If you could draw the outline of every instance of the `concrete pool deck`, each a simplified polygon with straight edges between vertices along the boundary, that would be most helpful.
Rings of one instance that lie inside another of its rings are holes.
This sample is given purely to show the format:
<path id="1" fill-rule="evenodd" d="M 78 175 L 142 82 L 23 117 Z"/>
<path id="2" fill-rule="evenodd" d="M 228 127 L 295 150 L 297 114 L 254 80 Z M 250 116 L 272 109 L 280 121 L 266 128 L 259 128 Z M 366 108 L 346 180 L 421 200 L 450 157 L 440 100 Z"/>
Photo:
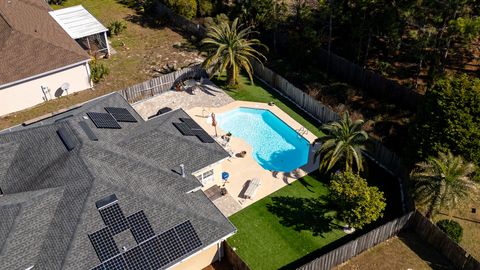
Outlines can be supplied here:
<path id="1" fill-rule="evenodd" d="M 310 149 L 309 160 L 307 164 L 291 172 L 286 173 L 282 172 L 273 172 L 265 169 L 258 164 L 252 155 L 252 147 L 244 140 L 233 135 L 229 143 L 225 148 L 230 151 L 235 155 L 222 163 L 222 170 L 230 174 L 229 181 L 224 185 L 228 192 L 242 209 L 278 190 L 318 168 L 318 163 L 313 160 L 314 149 Z M 236 109 L 240 107 L 245 107 L 270 110 L 273 113 L 288 125 L 295 130 L 299 130 L 304 127 L 297 122 L 282 110 L 274 105 L 273 106 L 263 103 L 240 101 L 235 101 L 220 107 L 198 107 L 190 109 L 186 111 L 195 121 L 211 135 L 215 138 L 215 129 L 212 125 L 208 117 L 212 113 L 218 114 Z M 255 196 L 250 199 L 244 199 L 243 195 L 248 185 L 248 181 L 254 178 L 258 178 L 261 182 L 261 186 L 257 189 Z M 317 138 L 309 131 L 302 136 L 311 143 Z M 203 188 L 204 191 L 214 185 L 222 186 L 221 180 L 217 179 L 216 182 L 213 182 Z M 228 132 L 222 130 L 217 125 L 217 132 L 218 138 Z M 235 156 L 242 151 L 246 151 L 247 155 L 243 158 Z M 230 199 L 228 203 L 233 203 Z M 222 210 L 222 205 L 218 207 Z M 232 209 L 232 206 L 227 207 Z"/>

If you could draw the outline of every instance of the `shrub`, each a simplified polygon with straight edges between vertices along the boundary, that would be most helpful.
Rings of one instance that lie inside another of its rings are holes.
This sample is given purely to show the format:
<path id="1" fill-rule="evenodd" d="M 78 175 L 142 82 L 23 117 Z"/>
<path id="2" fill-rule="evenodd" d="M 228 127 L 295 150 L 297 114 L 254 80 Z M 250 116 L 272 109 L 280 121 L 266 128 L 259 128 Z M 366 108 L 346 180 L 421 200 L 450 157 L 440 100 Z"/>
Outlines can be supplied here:
<path id="1" fill-rule="evenodd" d="M 214 6 L 211 0 L 197 0 L 197 5 L 198 15 L 201 17 L 210 16 L 213 12 Z"/>
<path id="2" fill-rule="evenodd" d="M 459 223 L 453 220 L 445 219 L 437 222 L 436 225 L 453 240 L 457 243 L 461 241 L 463 234 L 463 229 Z"/>
<path id="3" fill-rule="evenodd" d="M 170 8 L 177 14 L 181 15 L 187 18 L 187 19 L 191 19 L 196 16 L 197 12 L 197 4 L 196 0 L 164 0 L 164 4 Z"/>
<path id="4" fill-rule="evenodd" d="M 421 105 L 417 114 L 417 119 L 415 124 L 411 130 L 412 138 L 410 152 L 417 153 L 419 158 L 423 159 L 429 156 L 434 155 L 438 152 L 448 152 L 449 150 L 456 155 L 461 155 L 467 160 L 480 165 L 480 79 L 476 78 L 472 78 L 466 75 L 438 80 L 431 89 L 425 94 L 425 100 Z"/>
<path id="5" fill-rule="evenodd" d="M 114 35 L 116 36 L 117 35 L 121 34 L 127 28 L 127 24 L 125 21 L 121 20 L 122 21 L 115 21 L 111 22 L 109 26 L 108 27 L 109 32 L 111 36 Z"/>
<path id="6" fill-rule="evenodd" d="M 374 221 L 383 216 L 383 212 L 386 206 L 385 199 L 382 192 L 376 187 L 372 187 L 368 186 L 367 181 L 358 175 L 347 171 L 340 173 L 336 173 L 331 181 L 329 189 L 330 191 L 329 197 L 330 201 L 336 205 L 338 209 L 337 214 L 339 219 L 346 223 L 351 227 L 360 229 L 364 226 Z"/>
<path id="7" fill-rule="evenodd" d="M 109 73 L 109 68 L 105 65 L 103 63 L 99 63 L 95 60 L 92 60 L 90 63 L 91 74 L 91 78 L 94 83 L 98 83 L 102 78 L 106 77 Z"/>

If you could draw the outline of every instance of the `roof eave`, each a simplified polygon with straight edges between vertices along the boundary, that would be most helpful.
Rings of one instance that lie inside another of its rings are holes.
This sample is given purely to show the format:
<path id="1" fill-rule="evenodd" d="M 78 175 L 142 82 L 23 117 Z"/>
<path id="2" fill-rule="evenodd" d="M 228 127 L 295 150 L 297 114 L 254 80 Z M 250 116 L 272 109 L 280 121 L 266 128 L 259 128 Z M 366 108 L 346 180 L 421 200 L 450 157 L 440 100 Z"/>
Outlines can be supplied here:
<path id="1" fill-rule="evenodd" d="M 42 77 L 53 74 L 57 72 L 61 71 L 77 66 L 82 65 L 91 61 L 91 58 L 89 58 L 78 62 L 48 71 L 18 80 L 10 82 L 3 84 L 0 85 L 0 90 L 1 90 L 8 87 L 28 81 L 36 79 Z"/>

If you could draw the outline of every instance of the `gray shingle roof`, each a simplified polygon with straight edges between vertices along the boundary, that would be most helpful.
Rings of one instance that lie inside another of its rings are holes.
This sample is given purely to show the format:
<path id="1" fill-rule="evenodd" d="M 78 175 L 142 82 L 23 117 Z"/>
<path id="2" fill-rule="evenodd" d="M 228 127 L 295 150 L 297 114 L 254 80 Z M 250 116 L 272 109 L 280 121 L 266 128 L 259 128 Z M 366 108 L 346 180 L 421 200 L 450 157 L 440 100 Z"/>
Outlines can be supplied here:
<path id="1" fill-rule="evenodd" d="M 190 173 L 228 157 L 227 153 L 217 144 L 204 144 L 194 137 L 184 137 L 173 127 L 172 122 L 178 122 L 180 117 L 189 117 L 184 111 L 178 110 L 145 122 L 119 94 L 113 94 L 90 102 L 75 109 L 25 127 L 20 126 L 0 134 L 0 185 L 5 195 L 0 198 L 0 269 L 24 269 L 35 264 L 35 269 L 89 269 L 100 263 L 87 235 L 105 226 L 95 206 L 96 201 L 113 193 L 117 196 L 121 207 L 126 216 L 143 209 L 157 235 L 186 220 L 190 220 L 205 247 L 234 232 L 235 228 L 208 199 L 201 191 L 188 192 L 197 189 L 202 185 Z M 120 123 L 122 130 L 97 129 L 90 120 L 84 118 L 86 112 L 104 112 L 104 106 L 126 107 L 137 119 L 139 123 Z M 64 127 L 76 145 L 72 152 L 66 149 L 55 131 Z M 98 137 L 99 141 L 90 141 L 79 125 L 78 121 L 85 121 Z M 183 178 L 173 171 L 182 163 L 186 164 L 187 177 Z M 62 121 L 55 121 L 69 115 L 74 115 Z"/>

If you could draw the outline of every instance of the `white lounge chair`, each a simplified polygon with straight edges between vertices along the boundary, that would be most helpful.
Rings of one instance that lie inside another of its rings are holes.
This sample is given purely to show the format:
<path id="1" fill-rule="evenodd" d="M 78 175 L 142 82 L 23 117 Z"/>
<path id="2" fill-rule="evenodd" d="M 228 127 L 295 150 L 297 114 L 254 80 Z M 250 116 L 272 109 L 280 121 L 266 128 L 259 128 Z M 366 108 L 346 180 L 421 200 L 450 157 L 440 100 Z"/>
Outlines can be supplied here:
<path id="1" fill-rule="evenodd" d="M 244 197 L 250 199 L 251 199 L 255 196 L 256 192 L 256 191 L 261 184 L 260 180 L 257 178 L 255 178 L 251 180 L 244 194 Z"/>

